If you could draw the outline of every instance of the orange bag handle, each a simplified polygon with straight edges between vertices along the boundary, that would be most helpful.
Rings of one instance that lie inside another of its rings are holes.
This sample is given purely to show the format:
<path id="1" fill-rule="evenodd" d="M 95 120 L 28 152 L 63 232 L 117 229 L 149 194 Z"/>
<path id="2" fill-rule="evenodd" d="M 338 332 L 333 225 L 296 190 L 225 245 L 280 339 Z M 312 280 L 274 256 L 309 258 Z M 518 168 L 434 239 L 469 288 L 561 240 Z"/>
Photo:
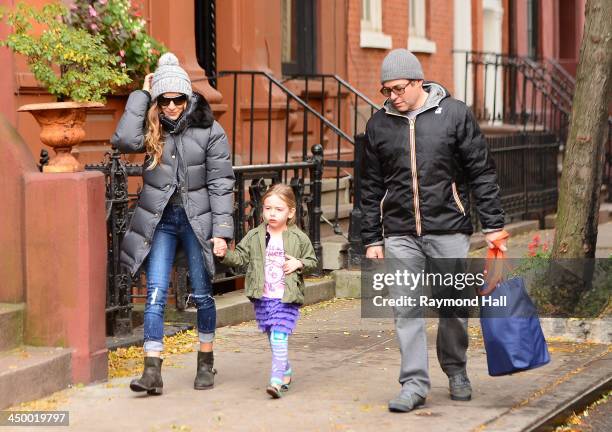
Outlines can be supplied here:
<path id="1" fill-rule="evenodd" d="M 484 270 L 486 275 L 489 276 L 489 282 L 486 289 L 479 291 L 479 295 L 483 296 L 491 294 L 495 289 L 502 277 L 503 264 L 501 260 L 505 259 L 505 254 L 501 247 L 505 241 L 511 236 L 506 230 L 504 230 L 492 233 L 495 234 L 489 239 L 493 244 L 495 248 L 488 248 Z M 500 259 L 500 262 L 494 262 Z"/>

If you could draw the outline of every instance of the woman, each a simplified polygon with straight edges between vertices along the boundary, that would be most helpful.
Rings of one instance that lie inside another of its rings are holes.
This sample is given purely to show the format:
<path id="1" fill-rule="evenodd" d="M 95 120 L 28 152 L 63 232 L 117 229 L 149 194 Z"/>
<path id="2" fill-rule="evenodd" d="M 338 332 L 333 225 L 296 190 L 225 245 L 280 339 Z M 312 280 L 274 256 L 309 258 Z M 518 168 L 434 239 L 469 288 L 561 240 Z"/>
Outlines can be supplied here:
<path id="1" fill-rule="evenodd" d="M 188 74 L 179 66 L 177 58 L 172 53 L 165 53 L 159 60 L 157 70 L 146 77 L 143 88 L 130 94 L 123 116 L 111 141 L 114 146 L 124 153 L 146 152 L 143 175 L 143 184 L 138 203 L 122 243 L 120 257 L 121 263 L 133 276 L 144 262 L 147 280 L 147 299 L 144 315 L 144 371 L 142 377 L 131 382 L 130 388 L 134 391 L 161 395 L 163 386 L 161 371 L 163 344 L 163 318 L 171 271 L 178 242 L 184 249 L 188 259 L 190 280 L 193 288 L 192 298 L 197 308 L 197 322 L 200 346 L 194 389 L 210 389 L 214 385 L 213 346 L 216 323 L 216 313 L 211 281 L 214 271 L 213 251 L 224 251 L 227 247 L 227 240 L 233 238 L 233 221 L 232 216 L 234 178 L 227 139 L 223 129 L 214 119 L 209 105 L 201 94 L 193 92 Z"/>

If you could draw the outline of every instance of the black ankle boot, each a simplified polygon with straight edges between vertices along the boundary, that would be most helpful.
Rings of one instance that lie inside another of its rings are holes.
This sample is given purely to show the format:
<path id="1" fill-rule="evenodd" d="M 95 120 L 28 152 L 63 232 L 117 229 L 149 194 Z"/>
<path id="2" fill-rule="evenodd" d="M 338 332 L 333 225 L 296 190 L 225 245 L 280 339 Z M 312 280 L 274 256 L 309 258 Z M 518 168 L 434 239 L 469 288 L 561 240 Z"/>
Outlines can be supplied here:
<path id="1" fill-rule="evenodd" d="M 144 370 L 141 378 L 132 380 L 130 384 L 131 391 L 140 392 L 146 392 L 151 395 L 162 395 L 163 383 L 161 375 L 161 367 L 163 360 L 158 357 L 144 357 Z"/>
<path id="2" fill-rule="evenodd" d="M 214 376 L 217 372 L 213 367 L 214 361 L 214 357 L 213 352 L 206 352 L 198 351 L 197 364 L 197 372 L 196 377 L 194 381 L 194 389 L 200 390 L 209 389 L 213 387 L 214 383 Z"/>

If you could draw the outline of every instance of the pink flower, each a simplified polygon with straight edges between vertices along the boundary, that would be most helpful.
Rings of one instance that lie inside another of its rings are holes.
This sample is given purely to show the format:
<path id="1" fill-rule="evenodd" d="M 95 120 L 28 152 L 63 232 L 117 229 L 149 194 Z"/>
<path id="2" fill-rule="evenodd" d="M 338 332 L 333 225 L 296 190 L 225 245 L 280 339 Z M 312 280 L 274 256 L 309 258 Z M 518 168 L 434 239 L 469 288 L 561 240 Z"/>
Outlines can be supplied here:
<path id="1" fill-rule="evenodd" d="M 99 28 L 98 27 L 95 23 L 91 23 L 93 24 L 90 24 L 90 29 L 94 31 L 98 31 Z"/>
<path id="2" fill-rule="evenodd" d="M 534 235 L 533 240 L 536 244 L 539 244 L 541 240 L 541 238 L 539 234 L 535 234 L 537 235 Z"/>
<path id="3" fill-rule="evenodd" d="M 89 5 L 89 12 L 90 16 L 95 17 L 97 16 L 97 13 L 95 9 L 92 5 Z"/>
<path id="4" fill-rule="evenodd" d="M 99 3 L 103 5 L 105 5 L 107 2 L 107 0 L 99 0 Z"/>
<path id="5" fill-rule="evenodd" d="M 126 63 L 122 62 L 120 64 L 121 67 L 126 67 Z"/>
<path id="6" fill-rule="evenodd" d="M 78 6 L 74 3 L 70 3 L 69 8 L 69 9 L 73 11 L 78 9 Z"/>
<path id="7" fill-rule="evenodd" d="M 120 56 L 123 57 L 125 56 L 125 52 L 124 50 L 120 50 L 119 53 Z"/>

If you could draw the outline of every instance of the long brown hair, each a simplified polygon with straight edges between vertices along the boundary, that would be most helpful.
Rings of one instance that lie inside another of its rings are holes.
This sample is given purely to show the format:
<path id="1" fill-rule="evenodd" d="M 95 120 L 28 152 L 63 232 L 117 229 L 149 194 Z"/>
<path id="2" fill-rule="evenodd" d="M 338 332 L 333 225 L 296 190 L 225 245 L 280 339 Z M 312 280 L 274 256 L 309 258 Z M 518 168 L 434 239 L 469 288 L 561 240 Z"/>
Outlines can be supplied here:
<path id="1" fill-rule="evenodd" d="M 159 110 L 156 100 L 147 111 L 147 129 L 145 137 L 146 154 L 152 159 L 146 170 L 153 170 L 159 163 L 161 159 L 164 145 L 163 130 L 159 118 Z"/>
<path id="2" fill-rule="evenodd" d="M 284 201 L 288 208 L 295 210 L 297 214 L 297 208 L 295 195 L 292 188 L 286 184 L 278 183 L 270 186 L 267 190 L 262 199 L 263 204 L 267 198 L 272 195 L 276 195 L 282 200 Z M 294 216 L 288 219 L 288 225 L 292 225 L 296 223 L 296 213 Z"/>

